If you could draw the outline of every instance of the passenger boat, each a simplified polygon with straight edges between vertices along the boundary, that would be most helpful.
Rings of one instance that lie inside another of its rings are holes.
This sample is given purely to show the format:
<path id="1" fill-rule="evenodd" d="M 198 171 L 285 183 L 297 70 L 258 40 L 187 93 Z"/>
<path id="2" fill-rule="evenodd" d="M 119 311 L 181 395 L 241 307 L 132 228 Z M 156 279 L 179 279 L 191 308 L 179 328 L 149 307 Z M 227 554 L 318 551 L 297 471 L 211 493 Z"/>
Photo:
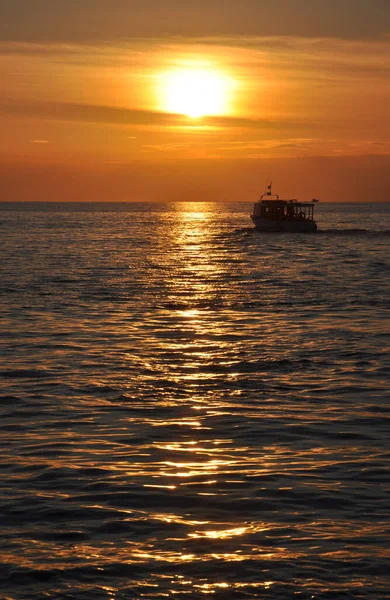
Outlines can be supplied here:
<path id="1" fill-rule="evenodd" d="M 291 232 L 304 233 L 315 232 L 318 226 L 314 220 L 314 204 L 319 201 L 315 199 L 311 201 L 305 202 L 298 201 L 294 199 L 280 199 L 278 195 L 272 194 L 271 185 L 269 183 L 266 193 L 261 195 L 260 200 L 254 204 L 253 214 L 251 216 L 257 230 L 265 232 Z"/>

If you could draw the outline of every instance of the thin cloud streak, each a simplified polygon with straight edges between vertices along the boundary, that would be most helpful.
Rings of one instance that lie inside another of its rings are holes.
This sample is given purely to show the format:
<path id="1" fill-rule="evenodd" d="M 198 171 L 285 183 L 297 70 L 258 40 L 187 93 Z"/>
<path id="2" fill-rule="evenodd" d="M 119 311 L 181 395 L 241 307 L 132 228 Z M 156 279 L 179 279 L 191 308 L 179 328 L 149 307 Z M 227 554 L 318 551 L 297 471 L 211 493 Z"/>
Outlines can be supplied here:
<path id="1" fill-rule="evenodd" d="M 52 119 L 125 125 L 190 128 L 236 128 L 258 130 L 284 128 L 288 127 L 299 128 L 303 126 L 301 122 L 291 122 L 230 116 L 221 116 L 205 117 L 194 120 L 183 115 L 171 113 L 115 107 L 109 106 L 54 102 L 33 102 L 11 101 L 0 98 L 0 111 L 7 114 L 32 116 L 44 119 Z"/>
<path id="2" fill-rule="evenodd" d="M 104 43 L 100 45 L 75 43 L 42 42 L 28 42 L 0 41 L 0 55 L 15 55 L 58 59 L 62 58 L 66 59 L 77 58 L 82 64 L 84 56 L 85 63 L 108 60 L 127 65 L 145 63 L 148 56 L 152 55 L 157 67 L 170 56 L 177 57 L 208 55 L 221 57 L 225 56 L 241 65 L 259 64 L 278 61 L 280 56 L 287 57 L 289 62 L 294 60 L 296 54 L 314 63 L 322 63 L 329 68 L 335 65 L 333 60 L 337 59 L 337 66 L 354 65 L 361 68 L 378 66 L 389 69 L 388 59 L 390 44 L 390 34 L 381 39 L 359 40 L 344 40 L 330 37 L 308 38 L 291 35 L 289 36 L 222 36 L 189 38 L 184 36 L 139 38 L 117 44 Z"/>

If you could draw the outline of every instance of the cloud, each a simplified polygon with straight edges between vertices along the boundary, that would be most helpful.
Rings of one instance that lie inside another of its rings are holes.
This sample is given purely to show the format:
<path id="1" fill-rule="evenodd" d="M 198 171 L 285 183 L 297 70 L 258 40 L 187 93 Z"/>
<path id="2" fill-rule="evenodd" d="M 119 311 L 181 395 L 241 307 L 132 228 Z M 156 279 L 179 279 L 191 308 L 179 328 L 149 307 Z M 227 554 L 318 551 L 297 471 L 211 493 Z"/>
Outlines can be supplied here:
<path id="1" fill-rule="evenodd" d="M 193 3 L 180 0 L 144 0 L 140 3 L 127 0 L 111 0 L 109 7 L 106 0 L 15 0 L 9 1 L 1 0 L 0 5 L 0 38 L 7 40 L 32 41 L 108 41 L 129 39 L 135 37 L 154 37 L 160 35 L 183 35 L 190 37 L 205 35 L 295 35 L 307 37 L 373 38 L 386 34 L 390 26 L 390 8 L 388 0 L 308 0 L 273 0 L 267 3 L 256 0 L 241 0 L 238 6 L 237 0 L 225 0 L 221 11 L 221 0 L 199 0 Z"/>
<path id="2" fill-rule="evenodd" d="M 222 67 L 243 79 L 250 78 L 255 70 L 259 78 L 265 75 L 275 80 L 280 77 L 290 80 L 333 81 L 341 83 L 363 78 L 378 82 L 390 79 L 390 35 L 380 39 L 351 40 L 319 37 L 290 36 L 240 36 L 162 37 L 136 38 L 118 43 L 89 44 L 48 42 L 44 43 L 0 42 L 0 56 L 5 58 L 0 65 L 3 70 L 7 68 L 6 59 L 21 57 L 31 61 L 32 68 L 39 72 L 58 71 L 59 67 L 83 67 L 91 69 L 122 69 L 123 76 L 143 73 L 144 77 L 192 61 L 200 61 Z"/>
<path id="3" fill-rule="evenodd" d="M 199 129 L 219 129 L 236 128 L 254 130 L 274 130 L 280 128 L 293 127 L 300 128 L 303 124 L 299 122 L 291 122 L 230 116 L 221 116 L 205 117 L 194 120 L 184 115 L 156 111 L 135 109 L 100 105 L 81 104 L 77 103 L 12 101 L 0 98 L 0 112 L 15 115 L 23 115 L 37 117 L 44 119 L 67 120 L 94 123 L 103 123 L 125 125 L 190 128 Z"/>
<path id="4" fill-rule="evenodd" d="M 142 125 L 175 126 L 188 124 L 188 118 L 178 115 L 167 113 L 144 110 L 132 109 L 108 106 L 73 103 L 51 102 L 33 102 L 13 101 L 6 99 L 0 99 L 0 111 L 7 114 L 31 116 L 46 119 L 65 120 L 95 123 L 105 123 L 123 125 Z"/>
<path id="5" fill-rule="evenodd" d="M 388 154 L 390 85 L 390 37 L 379 40 L 354 40 L 290 36 L 211 35 L 207 37 L 152 37 L 117 43 L 90 44 L 72 43 L 0 43 L 0 73 L 5 84 L 0 99 L 2 147 L 16 154 L 26 152 L 26 143 L 42 138 L 55 141 L 47 155 L 57 153 L 62 156 L 102 156 L 115 161 L 145 153 L 182 159 L 188 149 L 194 157 L 218 156 L 223 157 L 263 156 L 346 153 L 357 154 L 369 151 Z M 188 117 L 164 111 L 162 75 L 171 69 L 196 62 L 218 68 L 235 82 L 228 104 L 231 114 L 193 120 Z"/>

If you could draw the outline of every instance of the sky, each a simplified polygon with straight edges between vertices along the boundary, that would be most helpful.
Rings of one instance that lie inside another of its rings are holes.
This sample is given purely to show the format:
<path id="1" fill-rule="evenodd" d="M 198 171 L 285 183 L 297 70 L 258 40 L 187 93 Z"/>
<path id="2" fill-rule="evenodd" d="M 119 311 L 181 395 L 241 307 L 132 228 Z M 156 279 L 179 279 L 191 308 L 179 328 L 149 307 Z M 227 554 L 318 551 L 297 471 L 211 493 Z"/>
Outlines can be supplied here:
<path id="1" fill-rule="evenodd" d="M 175 0 L 0 0 L 0 201 L 255 201 L 271 179 L 280 196 L 329 201 L 390 201 L 390 0 L 200 0 L 191 3 Z"/>

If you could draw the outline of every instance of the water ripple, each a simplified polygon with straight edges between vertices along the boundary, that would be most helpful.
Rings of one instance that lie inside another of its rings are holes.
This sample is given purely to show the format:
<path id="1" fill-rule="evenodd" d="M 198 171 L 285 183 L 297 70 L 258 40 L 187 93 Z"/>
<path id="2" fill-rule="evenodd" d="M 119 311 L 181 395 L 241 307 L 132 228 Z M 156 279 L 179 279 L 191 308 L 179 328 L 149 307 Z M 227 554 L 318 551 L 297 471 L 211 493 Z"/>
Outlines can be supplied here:
<path id="1" fill-rule="evenodd" d="M 248 226 L 249 206 L 183 205 L 90 205 L 3 209 L 0 309 L 2 363 L 0 369 L 1 568 L 0 585 L 5 598 L 15 600 L 205 598 L 237 599 L 268 598 L 375 600 L 388 597 L 389 525 L 389 353 L 388 207 L 318 206 L 320 235 L 261 235 Z"/>

